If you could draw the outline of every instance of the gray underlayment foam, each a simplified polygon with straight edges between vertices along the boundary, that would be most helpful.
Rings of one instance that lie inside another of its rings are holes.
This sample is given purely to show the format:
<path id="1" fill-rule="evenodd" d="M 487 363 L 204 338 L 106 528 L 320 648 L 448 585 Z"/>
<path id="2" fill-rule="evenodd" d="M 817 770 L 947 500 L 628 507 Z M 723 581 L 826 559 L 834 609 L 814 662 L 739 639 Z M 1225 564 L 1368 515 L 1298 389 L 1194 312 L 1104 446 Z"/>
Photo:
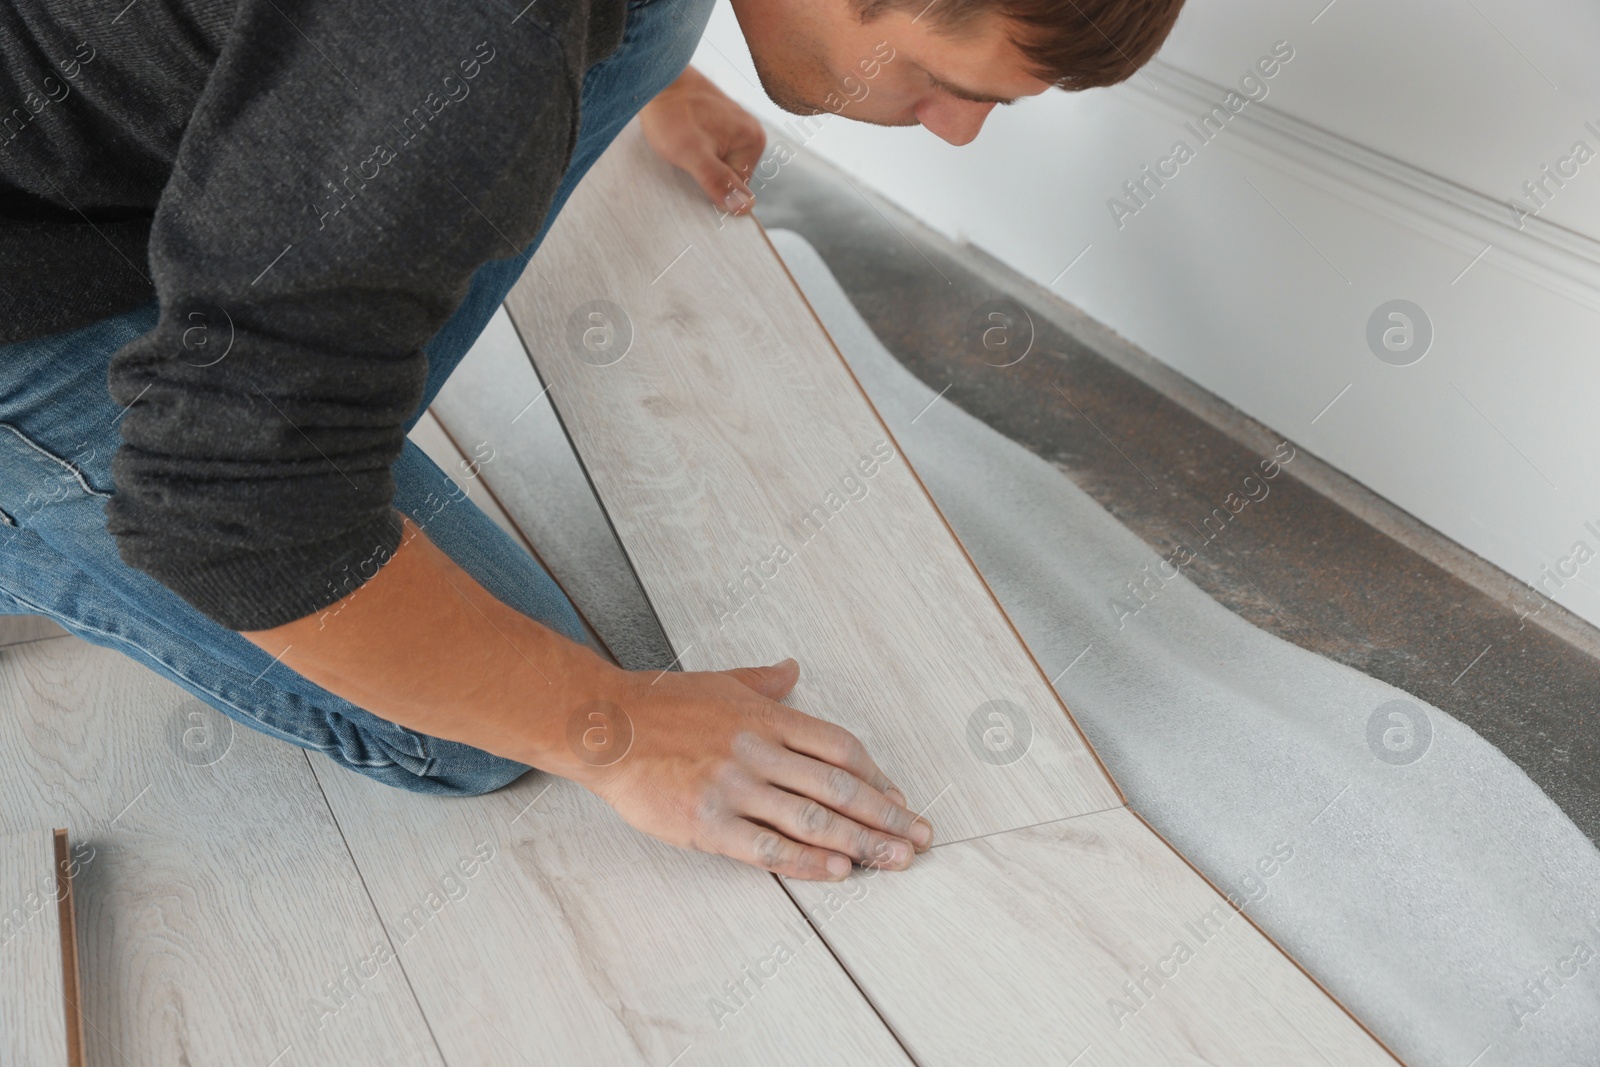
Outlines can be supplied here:
<path id="1" fill-rule="evenodd" d="M 1600 1065 L 1600 852 L 1517 766 L 1466 726 L 1406 693 L 1270 635 L 1222 607 L 1184 577 L 1149 583 L 1148 604 L 1121 619 L 1112 602 L 1137 605 L 1126 585 L 1161 573 L 1158 555 L 1052 465 L 943 399 L 913 376 L 877 340 L 812 247 L 792 231 L 771 231 L 773 243 L 968 552 L 1074 715 L 1135 809 L 1223 890 L 1260 898 L 1246 913 L 1414 1067 L 1519 1064 Z M 1412 763 L 1387 762 L 1376 754 L 1407 745 L 1406 721 L 1379 717 L 1393 744 L 1369 744 L 1369 721 L 1383 704 L 1405 700 L 1431 727 L 1410 732 Z M 1289 842 L 1294 858 L 1263 881 L 1254 866 L 1278 842 Z M 1596 955 L 1585 965 L 1571 959 L 1579 942 Z M 1532 996 L 1525 985 L 1543 975 L 1544 993 Z M 1271 494 L 1247 507 L 1273 507 Z"/>
<path id="2" fill-rule="evenodd" d="M 1391 687 L 1263 632 L 1219 605 L 1182 576 L 1166 582 L 1121 627 L 1111 600 L 1132 604 L 1127 587 L 1157 570 L 1158 556 L 1054 467 L 924 387 L 876 340 L 814 250 L 798 234 L 774 229 L 771 238 L 923 481 L 1136 811 L 1220 887 L 1247 902 L 1248 914 L 1413 1067 L 1600 1066 L 1600 854 L 1540 789 L 1500 752 L 1450 716 Z M 673 658 L 548 403 L 529 404 L 541 389 L 503 309 L 439 396 L 433 410 L 461 441 L 491 440 L 499 456 L 482 474 L 624 665 L 666 667 Z M 1368 743 L 1368 722 L 1383 704 L 1397 699 L 1425 717 L 1432 736 L 1409 765 L 1383 762 Z M 1264 880 L 1254 865 L 1286 841 L 1293 857 Z M 1579 943 L 1597 955 L 1573 973 L 1572 957 Z M 1249 508 L 1273 507 L 1271 494 Z"/>

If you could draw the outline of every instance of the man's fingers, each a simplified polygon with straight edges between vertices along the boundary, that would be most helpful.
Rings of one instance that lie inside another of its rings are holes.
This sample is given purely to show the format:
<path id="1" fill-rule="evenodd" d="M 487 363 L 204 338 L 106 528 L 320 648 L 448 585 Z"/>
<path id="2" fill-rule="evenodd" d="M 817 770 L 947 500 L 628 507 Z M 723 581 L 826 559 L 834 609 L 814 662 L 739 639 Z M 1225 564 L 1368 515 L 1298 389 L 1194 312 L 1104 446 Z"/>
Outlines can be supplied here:
<path id="1" fill-rule="evenodd" d="M 846 855 L 858 864 L 900 871 L 911 864 L 915 850 L 907 839 L 865 825 L 810 796 L 800 795 L 770 785 L 761 790 L 748 801 L 745 814 L 773 827 L 790 839 Z"/>
<path id="2" fill-rule="evenodd" d="M 736 134 L 723 159 L 731 169 L 748 182 L 765 149 L 766 137 L 764 129 L 758 121 L 752 120 L 749 127 Z"/>
<path id="3" fill-rule="evenodd" d="M 727 823 L 719 835 L 723 854 L 780 875 L 805 880 L 839 881 L 849 874 L 852 864 L 849 858 L 837 852 L 797 842 L 770 828 L 743 818 L 734 818 Z"/>
<path id="4" fill-rule="evenodd" d="M 843 820 L 881 838 L 891 837 L 909 842 L 919 852 L 931 845 L 932 829 L 930 822 L 908 810 L 900 800 L 870 786 L 845 769 L 791 751 L 783 754 L 769 775 L 772 784 L 837 814 Z M 805 840 L 844 851 L 863 863 L 863 851 L 843 847 L 833 839 L 823 840 L 806 834 Z M 875 839 L 868 842 L 865 852 L 869 858 L 879 857 Z M 802 823 L 821 822 L 824 817 L 808 811 Z"/>
<path id="5" fill-rule="evenodd" d="M 719 672 L 725 674 L 770 700 L 778 701 L 791 691 L 799 676 L 799 667 L 797 661 L 790 657 L 771 666 L 729 669 Z"/>
<path id="6" fill-rule="evenodd" d="M 741 214 L 747 211 L 753 202 L 753 194 L 743 178 L 721 158 L 713 156 L 696 168 L 696 179 L 713 202 L 731 213 Z"/>
<path id="7" fill-rule="evenodd" d="M 880 792 L 886 793 L 895 788 L 892 782 L 874 762 L 860 741 L 846 729 L 779 704 L 789 714 L 777 713 L 775 720 L 787 745 L 791 750 L 843 769 Z"/>

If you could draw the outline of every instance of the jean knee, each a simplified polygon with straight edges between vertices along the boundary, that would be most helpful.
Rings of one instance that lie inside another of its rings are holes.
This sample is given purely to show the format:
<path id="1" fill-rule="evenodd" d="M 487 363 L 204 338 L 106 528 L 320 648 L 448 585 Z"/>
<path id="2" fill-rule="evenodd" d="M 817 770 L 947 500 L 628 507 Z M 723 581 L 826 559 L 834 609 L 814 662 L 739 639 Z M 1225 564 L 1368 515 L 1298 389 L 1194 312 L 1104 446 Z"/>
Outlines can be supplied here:
<path id="1" fill-rule="evenodd" d="M 421 773 L 407 760 L 382 763 L 377 765 L 347 762 L 331 756 L 342 767 L 404 791 L 427 795 L 457 797 L 479 796 L 494 792 L 518 780 L 532 768 L 520 763 L 464 744 L 428 738 L 428 765 Z"/>

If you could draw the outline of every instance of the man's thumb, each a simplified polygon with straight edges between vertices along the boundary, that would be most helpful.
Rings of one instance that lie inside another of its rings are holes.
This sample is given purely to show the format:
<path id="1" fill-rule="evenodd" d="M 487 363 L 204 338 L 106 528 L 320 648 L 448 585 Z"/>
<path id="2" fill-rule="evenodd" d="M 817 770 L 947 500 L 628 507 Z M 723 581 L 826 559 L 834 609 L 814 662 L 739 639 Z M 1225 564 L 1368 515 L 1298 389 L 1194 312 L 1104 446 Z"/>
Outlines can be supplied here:
<path id="1" fill-rule="evenodd" d="M 730 213 L 740 213 L 753 203 L 753 193 L 741 178 L 719 158 L 704 170 L 700 177 L 700 183 L 712 201 Z"/>
<path id="2" fill-rule="evenodd" d="M 791 657 L 770 666 L 729 669 L 722 672 L 769 699 L 778 700 L 792 690 L 799 677 L 798 662 Z"/>

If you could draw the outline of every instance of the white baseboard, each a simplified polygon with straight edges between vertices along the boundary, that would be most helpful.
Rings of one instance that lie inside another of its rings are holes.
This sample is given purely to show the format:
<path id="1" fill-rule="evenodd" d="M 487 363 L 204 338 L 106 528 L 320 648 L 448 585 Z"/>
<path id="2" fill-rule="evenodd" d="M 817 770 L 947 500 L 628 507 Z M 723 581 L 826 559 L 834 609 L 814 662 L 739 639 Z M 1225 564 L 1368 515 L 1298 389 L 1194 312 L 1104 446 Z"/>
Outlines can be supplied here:
<path id="1" fill-rule="evenodd" d="M 1531 215 L 1519 220 L 1509 203 L 1475 191 L 1287 114 L 1265 103 L 1249 102 L 1214 137 L 1225 138 L 1234 151 L 1475 258 L 1481 254 L 1505 270 L 1595 310 L 1600 310 L 1600 240 Z M 1156 59 L 1125 84 L 1132 91 L 1124 98 L 1178 122 L 1194 122 L 1220 104 L 1232 89 Z"/>

